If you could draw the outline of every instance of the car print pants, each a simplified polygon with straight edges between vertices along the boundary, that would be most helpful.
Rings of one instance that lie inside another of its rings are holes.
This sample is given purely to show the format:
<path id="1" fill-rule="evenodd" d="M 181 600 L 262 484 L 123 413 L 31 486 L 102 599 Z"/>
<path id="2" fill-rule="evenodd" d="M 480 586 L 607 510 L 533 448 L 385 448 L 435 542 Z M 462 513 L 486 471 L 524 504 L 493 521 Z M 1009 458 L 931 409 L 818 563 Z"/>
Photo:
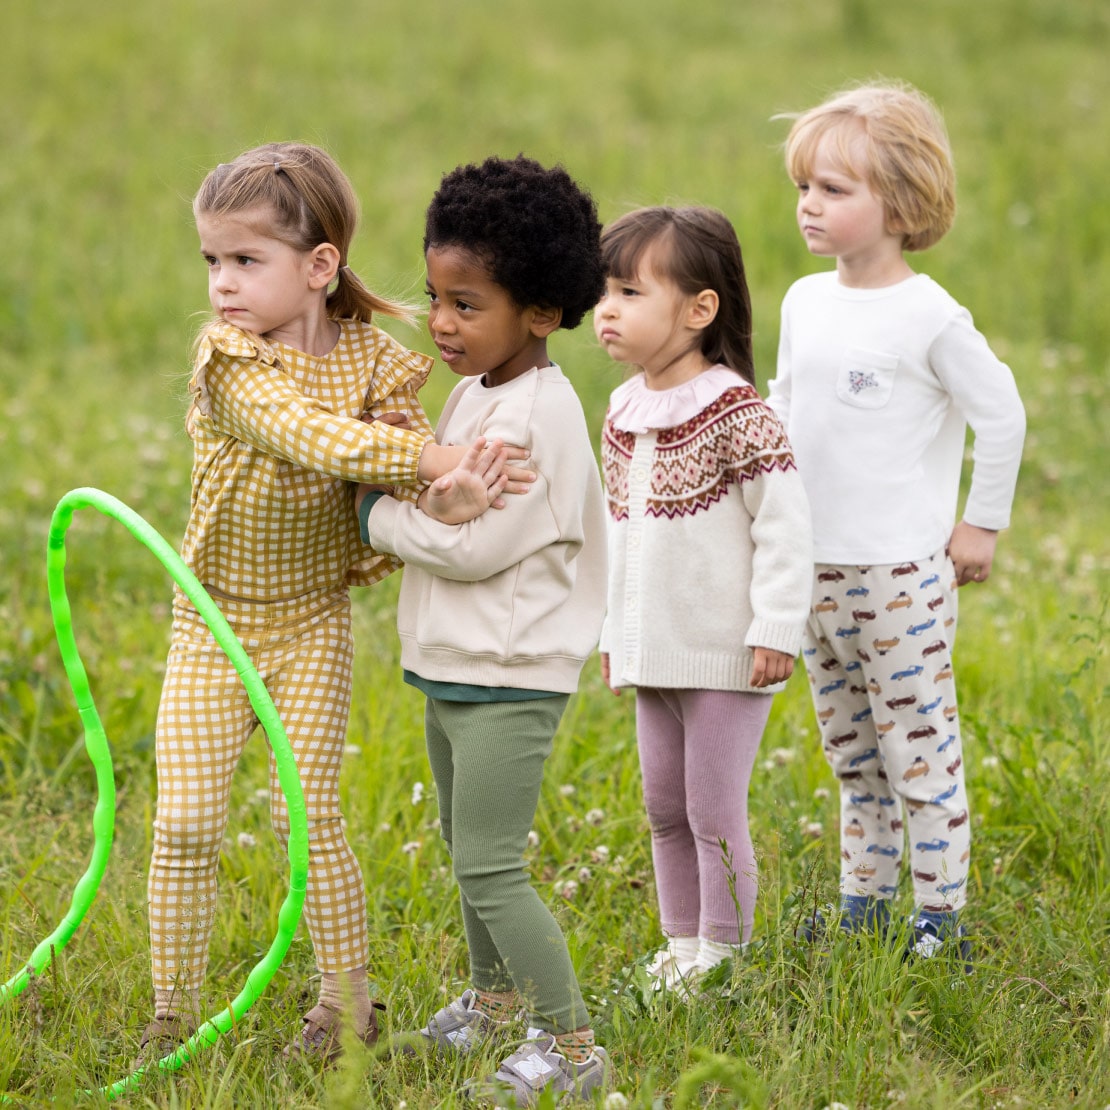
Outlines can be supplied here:
<path id="1" fill-rule="evenodd" d="M 803 652 L 825 755 L 839 783 L 841 806 L 841 895 L 889 898 L 895 894 L 906 840 L 916 908 L 942 912 L 959 910 L 965 902 L 970 850 L 970 832 L 952 658 L 957 618 L 956 574 L 943 549 L 930 557 L 893 565 L 857 566 L 817 564 L 813 605 L 803 641 Z"/>
<path id="2" fill-rule="evenodd" d="M 258 721 L 238 673 L 192 604 L 179 595 L 175 600 L 171 641 L 158 716 L 155 747 L 158 789 L 148 893 L 153 982 L 156 989 L 197 990 L 203 983 L 216 907 L 218 862 L 229 817 L 233 773 Z M 304 911 L 319 970 L 334 974 L 367 966 L 368 942 L 366 897 L 361 871 L 345 835 L 338 788 L 351 696 L 353 650 L 349 594 L 345 587 L 282 603 L 258 603 L 221 599 L 220 607 L 257 669 L 279 713 L 295 757 L 303 789 L 307 820 L 310 860 Z M 290 829 L 287 807 L 271 752 L 269 782 L 271 826 L 284 849 Z"/>

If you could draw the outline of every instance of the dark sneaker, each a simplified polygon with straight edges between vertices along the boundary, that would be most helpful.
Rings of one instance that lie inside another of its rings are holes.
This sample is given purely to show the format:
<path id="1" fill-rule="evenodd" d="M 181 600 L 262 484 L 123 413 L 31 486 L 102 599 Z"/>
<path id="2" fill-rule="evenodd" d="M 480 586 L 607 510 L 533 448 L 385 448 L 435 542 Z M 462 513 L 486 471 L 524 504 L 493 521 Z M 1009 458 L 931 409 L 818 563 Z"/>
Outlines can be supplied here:
<path id="1" fill-rule="evenodd" d="M 868 897 L 842 896 L 839 907 L 827 906 L 822 910 L 817 910 L 803 921 L 794 933 L 797 939 L 808 944 L 827 942 L 831 939 L 832 924 L 843 935 L 875 934 L 885 937 L 890 925 L 889 900 Z"/>
<path id="2" fill-rule="evenodd" d="M 326 1069 L 334 1066 L 344 1053 L 341 1038 L 343 1027 L 343 1019 L 341 1015 L 327 1007 L 319 1004 L 303 1017 L 302 1027 L 297 1038 L 283 1049 L 283 1055 L 286 1060 L 303 1059 L 307 1061 L 319 1061 Z M 380 1003 L 374 1003 L 367 1029 L 357 1037 L 367 1047 L 373 1047 L 380 1037 L 376 1011 L 386 1008 Z"/>
<path id="3" fill-rule="evenodd" d="M 503 1061 L 495 1074 L 487 1079 L 469 1084 L 464 1090 L 465 1097 L 472 1099 L 485 1099 L 502 1106 L 533 1107 L 545 1091 L 551 1091 L 557 1099 L 586 1100 L 596 1091 L 604 1090 L 609 1078 L 610 1062 L 604 1048 L 595 1047 L 590 1057 L 583 1063 L 573 1063 L 557 1050 L 554 1034 L 532 1028 L 528 1032 L 528 1039 L 513 1053 Z"/>
<path id="4" fill-rule="evenodd" d="M 148 1067 L 172 1053 L 196 1031 L 196 1023 L 178 1015 L 152 1019 L 144 1029 L 140 1039 L 139 1051 L 133 1063 L 133 1070 Z"/>
<path id="5" fill-rule="evenodd" d="M 904 957 L 907 961 L 940 958 L 953 959 L 961 962 L 965 973 L 969 974 L 974 970 L 971 958 L 971 943 L 962 924 L 955 913 L 928 916 L 918 915 L 912 922 L 913 934 L 907 945 Z"/>

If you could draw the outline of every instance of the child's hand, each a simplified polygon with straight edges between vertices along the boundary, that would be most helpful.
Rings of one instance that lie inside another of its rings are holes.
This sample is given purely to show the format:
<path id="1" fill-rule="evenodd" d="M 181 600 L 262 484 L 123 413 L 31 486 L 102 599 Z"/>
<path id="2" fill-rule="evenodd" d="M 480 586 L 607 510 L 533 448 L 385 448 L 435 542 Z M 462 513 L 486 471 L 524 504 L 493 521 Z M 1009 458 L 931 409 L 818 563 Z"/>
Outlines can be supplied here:
<path id="1" fill-rule="evenodd" d="M 600 655 L 600 666 L 602 678 L 605 684 L 615 696 L 620 696 L 621 690 L 612 686 L 611 682 L 610 655 L 603 651 Z"/>
<path id="2" fill-rule="evenodd" d="M 425 446 L 419 459 L 418 476 L 422 481 L 433 481 L 448 474 L 460 465 L 468 449 L 457 445 L 442 445 L 429 441 Z M 506 480 L 501 492 L 516 494 L 527 493 L 531 483 L 535 481 L 536 476 L 533 470 L 517 465 L 507 465 L 511 461 L 522 462 L 530 459 L 527 449 L 513 445 L 502 445 L 501 465 Z M 504 508 L 504 502 L 499 499 L 493 505 L 497 508 Z"/>
<path id="3" fill-rule="evenodd" d="M 360 420 L 367 423 L 379 422 L 400 428 L 404 430 L 412 430 L 411 420 L 408 414 L 400 411 L 388 411 L 376 416 L 369 412 L 361 413 Z"/>
<path id="4" fill-rule="evenodd" d="M 997 541 L 997 531 L 985 529 L 960 521 L 955 527 L 948 543 L 947 552 L 953 563 L 956 575 L 956 585 L 961 587 L 969 583 L 986 581 L 990 574 Z"/>
<path id="5" fill-rule="evenodd" d="M 794 667 L 794 656 L 775 650 L 756 646 L 753 650 L 754 659 L 750 680 L 753 687 L 760 688 L 774 685 L 787 680 L 792 674 Z"/>
<path id="6" fill-rule="evenodd" d="M 429 516 L 446 524 L 460 524 L 476 518 L 492 506 L 503 507 L 500 495 L 509 480 L 503 470 L 505 462 L 505 447 L 498 439 L 488 442 L 480 437 L 467 449 L 457 465 L 448 473 L 434 480 L 421 494 L 417 506 Z"/>

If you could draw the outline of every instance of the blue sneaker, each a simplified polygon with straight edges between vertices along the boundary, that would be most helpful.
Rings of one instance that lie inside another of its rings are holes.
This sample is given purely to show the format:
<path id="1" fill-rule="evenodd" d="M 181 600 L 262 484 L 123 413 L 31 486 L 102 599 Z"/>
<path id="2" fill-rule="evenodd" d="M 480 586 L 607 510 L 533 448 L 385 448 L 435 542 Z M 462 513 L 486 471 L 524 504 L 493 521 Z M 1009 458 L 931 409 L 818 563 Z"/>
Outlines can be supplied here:
<path id="1" fill-rule="evenodd" d="M 829 939 L 830 922 L 835 921 L 837 929 L 844 935 L 854 936 L 865 933 L 872 933 L 882 936 L 886 934 L 890 924 L 890 911 L 889 900 L 863 896 L 841 896 L 838 909 L 828 905 L 823 910 L 817 910 L 802 922 L 795 934 L 797 938 L 805 943 L 816 943 Z"/>
<path id="2" fill-rule="evenodd" d="M 974 970 L 971 958 L 971 943 L 955 912 L 944 913 L 920 910 L 912 921 L 912 936 L 908 942 L 904 957 L 906 961 L 921 959 L 948 958 L 962 962 L 965 974 L 970 974 Z"/>

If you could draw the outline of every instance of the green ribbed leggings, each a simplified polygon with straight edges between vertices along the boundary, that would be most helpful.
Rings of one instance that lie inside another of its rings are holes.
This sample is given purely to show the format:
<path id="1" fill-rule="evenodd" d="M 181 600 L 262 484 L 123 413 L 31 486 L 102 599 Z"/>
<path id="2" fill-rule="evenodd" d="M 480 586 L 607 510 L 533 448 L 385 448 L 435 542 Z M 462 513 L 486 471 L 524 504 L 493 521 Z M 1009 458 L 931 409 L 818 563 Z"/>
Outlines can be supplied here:
<path id="1" fill-rule="evenodd" d="M 558 1034 L 590 1024 L 562 931 L 524 871 L 523 855 L 536 810 L 546 760 L 568 697 L 558 696 L 526 701 L 467 703 L 428 699 L 425 717 L 427 751 L 437 787 L 442 835 L 450 853 L 459 890 L 474 987 L 491 991 L 518 990 L 528 1008 L 530 1025 Z"/>

